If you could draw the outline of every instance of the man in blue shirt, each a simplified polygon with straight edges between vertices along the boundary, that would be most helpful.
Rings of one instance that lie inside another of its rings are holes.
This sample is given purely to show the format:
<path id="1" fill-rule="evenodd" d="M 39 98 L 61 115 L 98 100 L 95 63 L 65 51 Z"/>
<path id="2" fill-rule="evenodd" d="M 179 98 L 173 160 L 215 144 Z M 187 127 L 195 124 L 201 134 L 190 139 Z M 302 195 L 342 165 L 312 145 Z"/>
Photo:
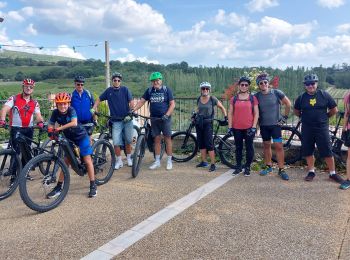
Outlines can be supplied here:
<path id="1" fill-rule="evenodd" d="M 132 95 L 129 89 L 125 86 L 121 85 L 122 78 L 122 74 L 116 72 L 112 74 L 112 83 L 113 85 L 105 90 L 96 101 L 93 107 L 93 110 L 96 110 L 98 106 L 101 101 L 107 100 L 110 112 L 111 118 L 112 123 L 113 121 L 112 131 L 112 135 L 114 147 L 117 158 L 115 169 L 123 168 L 123 164 L 121 156 L 121 150 L 120 148 L 123 144 L 123 133 L 124 135 L 125 146 L 127 157 L 127 162 L 128 166 L 132 166 L 131 151 L 132 147 L 131 146 L 132 142 L 133 126 L 132 118 L 128 116 L 129 112 L 133 106 Z"/>
<path id="2" fill-rule="evenodd" d="M 85 78 L 84 77 L 79 75 L 75 77 L 74 81 L 75 85 L 75 89 L 72 94 L 71 103 L 71 105 L 75 110 L 77 114 L 78 122 L 79 123 L 83 125 L 93 123 L 94 117 L 93 119 L 93 115 L 90 111 L 94 104 L 94 99 L 90 92 L 88 90 L 84 89 Z M 91 140 L 91 136 L 93 132 L 93 125 L 89 126 L 84 126 Z"/>
<path id="3" fill-rule="evenodd" d="M 134 109 L 136 111 L 144 105 L 146 101 L 149 101 L 150 107 L 150 114 L 152 118 L 159 118 L 157 119 L 152 119 L 151 124 L 152 134 L 154 138 L 155 148 L 155 161 L 150 167 L 152 170 L 160 167 L 161 136 L 161 133 L 163 133 L 166 146 L 166 152 L 168 156 L 167 164 L 166 169 L 171 171 L 172 167 L 172 152 L 171 129 L 171 115 L 175 107 L 175 103 L 171 89 L 163 85 L 162 80 L 163 78 L 161 72 L 154 72 L 150 75 L 150 79 L 152 86 L 147 89 L 141 99 L 137 104 Z"/>

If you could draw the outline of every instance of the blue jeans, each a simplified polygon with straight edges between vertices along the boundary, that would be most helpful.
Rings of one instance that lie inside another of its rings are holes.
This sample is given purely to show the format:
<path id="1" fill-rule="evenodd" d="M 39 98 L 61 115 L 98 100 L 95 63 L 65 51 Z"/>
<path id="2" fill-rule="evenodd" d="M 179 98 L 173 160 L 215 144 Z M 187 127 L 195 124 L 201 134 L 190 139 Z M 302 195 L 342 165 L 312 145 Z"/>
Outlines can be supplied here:
<path id="1" fill-rule="evenodd" d="M 124 140 L 125 142 L 125 144 L 130 144 L 132 143 L 133 133 L 133 122 L 131 121 L 127 122 L 120 121 L 116 122 L 113 122 L 112 131 L 112 137 L 114 146 L 120 146 L 124 145 Z"/>

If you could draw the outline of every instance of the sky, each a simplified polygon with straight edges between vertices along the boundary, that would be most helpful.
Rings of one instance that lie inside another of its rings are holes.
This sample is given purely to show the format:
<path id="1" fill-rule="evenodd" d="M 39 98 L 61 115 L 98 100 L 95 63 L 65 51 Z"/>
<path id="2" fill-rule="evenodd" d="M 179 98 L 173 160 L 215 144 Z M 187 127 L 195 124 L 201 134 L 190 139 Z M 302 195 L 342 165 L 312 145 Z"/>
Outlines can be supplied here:
<path id="1" fill-rule="evenodd" d="M 143 62 L 159 64 L 179 63 L 185 61 L 191 66 L 201 66 L 253 67 L 260 66 L 284 69 L 291 66 L 315 67 L 321 65 L 325 67 L 335 64 L 350 63 L 350 0 L 253 0 L 249 1 L 231 0 L 54 0 L 0 0 L 0 15 L 4 20 L 0 25 L 0 51 L 4 49 L 87 59 L 91 58 L 105 60 L 104 41 L 109 42 L 111 60 L 130 61 L 138 60 Z"/>

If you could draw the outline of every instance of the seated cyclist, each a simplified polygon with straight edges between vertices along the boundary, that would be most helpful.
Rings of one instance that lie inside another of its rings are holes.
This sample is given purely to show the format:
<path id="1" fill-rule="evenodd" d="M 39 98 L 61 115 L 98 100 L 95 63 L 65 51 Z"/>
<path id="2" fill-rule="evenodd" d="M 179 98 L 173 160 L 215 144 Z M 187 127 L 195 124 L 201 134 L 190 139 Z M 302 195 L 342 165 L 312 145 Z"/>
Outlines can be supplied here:
<path id="1" fill-rule="evenodd" d="M 80 124 L 78 124 L 76 112 L 74 108 L 70 106 L 71 98 L 68 93 L 58 93 L 55 97 L 55 101 L 57 108 L 53 111 L 50 119 L 48 128 L 49 136 L 52 138 L 54 132 L 62 131 L 66 138 L 74 142 L 80 149 L 80 155 L 83 159 L 86 165 L 89 179 L 90 179 L 90 189 L 88 197 L 95 197 L 97 194 L 97 188 L 95 183 L 95 179 L 93 163 L 91 158 L 92 150 L 90 143 L 90 139 L 84 127 Z M 64 178 L 63 172 L 60 172 L 58 182 L 56 186 L 47 196 L 49 198 L 53 198 L 59 196 L 61 192 Z M 68 166 L 70 164 L 69 160 L 66 158 L 64 159 Z M 54 129 L 56 121 L 60 126 Z"/>

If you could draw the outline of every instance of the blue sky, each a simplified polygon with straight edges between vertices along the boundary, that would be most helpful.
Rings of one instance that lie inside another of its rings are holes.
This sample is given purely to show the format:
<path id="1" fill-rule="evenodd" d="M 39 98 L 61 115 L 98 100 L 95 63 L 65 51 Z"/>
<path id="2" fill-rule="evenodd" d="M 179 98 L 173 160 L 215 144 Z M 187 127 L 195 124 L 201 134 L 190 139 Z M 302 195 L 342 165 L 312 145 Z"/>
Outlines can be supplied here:
<path id="1" fill-rule="evenodd" d="M 91 58 L 104 60 L 104 41 L 108 40 L 110 44 L 110 59 L 124 61 L 140 60 L 141 61 L 165 64 L 186 61 L 191 65 L 240 67 L 269 66 L 282 69 L 288 66 L 298 66 L 313 67 L 321 65 L 328 66 L 335 64 L 350 63 L 350 0 L 297 0 L 291 1 L 283 0 L 253 0 L 249 1 L 209 0 L 92 0 L 38 0 L 6 1 L 0 0 L 0 16 L 5 19 L 0 25 L 0 39 L 1 49 L 6 49 L 87 59 Z"/>

